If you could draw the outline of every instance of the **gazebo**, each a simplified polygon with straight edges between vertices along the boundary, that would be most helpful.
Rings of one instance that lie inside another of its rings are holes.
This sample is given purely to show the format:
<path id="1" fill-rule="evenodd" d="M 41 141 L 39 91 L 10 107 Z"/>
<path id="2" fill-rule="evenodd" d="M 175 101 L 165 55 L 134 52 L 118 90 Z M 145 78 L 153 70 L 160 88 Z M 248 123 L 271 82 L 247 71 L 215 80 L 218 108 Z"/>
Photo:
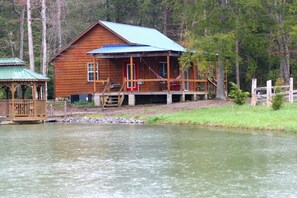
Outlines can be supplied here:
<path id="1" fill-rule="evenodd" d="M 32 71 L 24 67 L 24 62 L 17 58 L 0 58 L 0 120 L 4 120 L 18 122 L 38 122 L 47 119 L 46 104 L 46 89 L 48 78 L 42 75 Z"/>

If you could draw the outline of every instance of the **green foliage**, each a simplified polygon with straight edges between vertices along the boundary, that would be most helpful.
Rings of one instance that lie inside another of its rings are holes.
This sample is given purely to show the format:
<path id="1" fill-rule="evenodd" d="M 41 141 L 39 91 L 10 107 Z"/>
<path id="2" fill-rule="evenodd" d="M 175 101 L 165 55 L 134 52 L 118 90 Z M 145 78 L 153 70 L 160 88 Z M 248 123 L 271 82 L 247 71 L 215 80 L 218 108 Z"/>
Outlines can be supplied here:
<path id="1" fill-rule="evenodd" d="M 282 92 L 282 91 L 280 86 L 284 84 L 282 80 L 280 79 L 279 78 L 276 82 L 275 94 L 276 94 L 272 99 L 272 108 L 275 110 L 279 110 L 283 105 L 285 98 L 284 94 L 280 92 Z"/>
<path id="2" fill-rule="evenodd" d="M 238 105 L 242 105 L 245 104 L 246 101 L 248 96 L 249 96 L 249 92 L 245 92 L 238 88 L 236 84 L 232 82 L 230 82 L 231 86 L 231 90 L 229 94 L 229 97 L 232 98 L 233 102 Z"/>
<path id="3" fill-rule="evenodd" d="M 279 69 L 276 69 L 269 71 L 267 78 L 268 79 L 269 79 L 273 81 L 277 81 L 278 77 L 279 79 L 280 74 L 280 70 Z"/>
<path id="4" fill-rule="evenodd" d="M 94 106 L 94 102 L 74 102 L 74 105 L 77 106 L 83 106 L 87 107 Z"/>
<path id="5" fill-rule="evenodd" d="M 2 89 L 0 89 L 0 99 L 3 99 L 5 95 L 5 91 Z"/>

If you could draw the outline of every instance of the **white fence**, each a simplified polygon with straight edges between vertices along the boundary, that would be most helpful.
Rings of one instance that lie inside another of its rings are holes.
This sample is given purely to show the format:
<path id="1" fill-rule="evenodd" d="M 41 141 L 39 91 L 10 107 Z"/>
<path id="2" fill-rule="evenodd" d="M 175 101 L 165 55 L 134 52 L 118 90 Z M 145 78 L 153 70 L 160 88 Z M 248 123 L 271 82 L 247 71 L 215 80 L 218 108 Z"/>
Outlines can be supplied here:
<path id="1" fill-rule="evenodd" d="M 251 101 L 251 105 L 254 106 L 259 102 L 262 103 L 266 104 L 267 106 L 271 106 L 271 102 L 272 98 L 275 94 L 276 86 L 272 86 L 272 81 L 270 80 L 267 81 L 266 86 L 267 87 L 257 87 L 257 79 L 252 79 L 252 83 L 251 96 L 252 96 Z M 285 95 L 286 100 L 293 104 L 294 100 L 294 97 L 297 97 L 297 90 L 293 90 L 293 78 L 290 78 L 290 82 L 289 85 L 287 85 L 279 86 L 282 92 L 280 93 Z"/>

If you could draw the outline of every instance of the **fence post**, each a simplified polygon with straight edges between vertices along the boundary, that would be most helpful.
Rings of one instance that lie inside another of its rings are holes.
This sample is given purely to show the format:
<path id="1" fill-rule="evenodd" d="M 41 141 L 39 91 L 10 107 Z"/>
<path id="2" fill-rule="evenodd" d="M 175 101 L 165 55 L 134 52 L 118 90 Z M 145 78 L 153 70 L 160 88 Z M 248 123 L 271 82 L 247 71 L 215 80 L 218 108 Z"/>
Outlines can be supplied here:
<path id="1" fill-rule="evenodd" d="M 64 101 L 64 115 L 67 116 L 67 103 L 68 102 Z"/>
<path id="2" fill-rule="evenodd" d="M 257 95 L 256 91 L 257 85 L 257 79 L 253 78 L 252 81 L 251 96 L 251 105 L 254 106 L 256 105 L 257 101 Z"/>
<path id="3" fill-rule="evenodd" d="M 53 106 L 54 105 L 50 104 L 50 116 L 53 116 Z"/>
<path id="4" fill-rule="evenodd" d="M 289 93 L 289 102 L 292 103 L 293 103 L 293 99 L 294 101 L 293 96 L 293 78 L 290 78 L 290 82 Z"/>
<path id="5" fill-rule="evenodd" d="M 273 81 L 269 80 L 267 82 L 267 102 L 266 103 L 269 108 L 271 106 L 272 94 L 272 82 Z"/>

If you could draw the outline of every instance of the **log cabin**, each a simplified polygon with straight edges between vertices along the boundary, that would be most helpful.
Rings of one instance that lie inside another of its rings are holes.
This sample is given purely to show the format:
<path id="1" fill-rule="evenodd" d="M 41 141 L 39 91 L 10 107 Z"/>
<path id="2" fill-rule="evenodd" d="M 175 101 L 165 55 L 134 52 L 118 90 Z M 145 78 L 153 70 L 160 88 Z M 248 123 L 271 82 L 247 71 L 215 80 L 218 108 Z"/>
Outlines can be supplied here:
<path id="1" fill-rule="evenodd" d="M 159 103 L 163 102 L 168 104 L 175 102 L 189 100 L 196 100 L 199 98 L 207 98 L 211 87 L 215 86 L 215 82 L 210 80 L 209 76 L 204 72 L 199 72 L 199 67 L 190 67 L 184 68 L 180 66 L 178 59 L 186 49 L 161 33 L 155 29 L 131 25 L 102 21 L 96 21 L 56 54 L 51 60 L 54 66 L 54 84 L 55 98 L 68 98 L 72 95 L 87 94 L 92 94 L 96 105 L 104 107 L 115 106 L 120 106 L 124 104 L 132 105 L 148 103 Z M 216 76 L 213 72 L 212 76 Z"/>
<path id="2" fill-rule="evenodd" d="M 24 67 L 25 63 L 21 60 L 17 58 L 0 58 L 0 120 L 19 122 L 23 123 L 26 122 L 38 122 L 43 121 L 47 119 L 46 102 L 46 85 L 49 78 L 37 73 L 30 70 Z"/>

